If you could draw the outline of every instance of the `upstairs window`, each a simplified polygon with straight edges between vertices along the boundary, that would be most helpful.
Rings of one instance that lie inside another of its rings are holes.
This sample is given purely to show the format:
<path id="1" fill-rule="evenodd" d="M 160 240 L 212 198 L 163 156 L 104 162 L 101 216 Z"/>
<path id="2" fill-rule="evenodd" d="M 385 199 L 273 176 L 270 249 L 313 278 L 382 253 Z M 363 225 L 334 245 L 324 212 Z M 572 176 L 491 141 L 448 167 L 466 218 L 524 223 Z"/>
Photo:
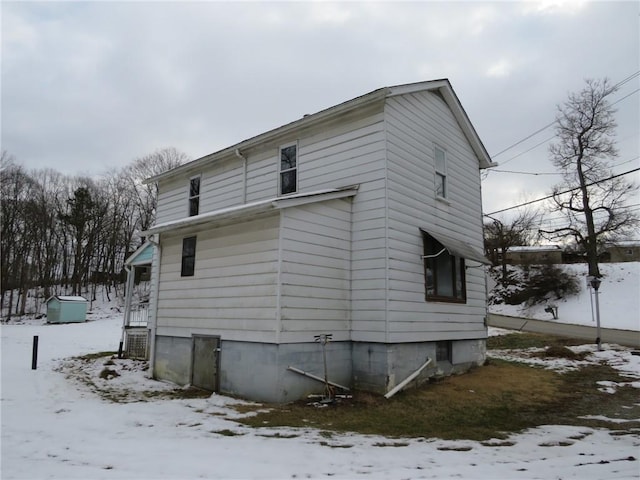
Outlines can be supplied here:
<path id="1" fill-rule="evenodd" d="M 189 216 L 195 216 L 199 214 L 200 185 L 200 176 L 190 178 L 189 191 Z"/>
<path id="2" fill-rule="evenodd" d="M 182 251 L 181 274 L 182 277 L 190 276 L 194 276 L 195 266 L 196 242 L 196 237 L 194 236 L 192 237 L 188 237 L 183 239 Z"/>
<path id="3" fill-rule="evenodd" d="M 438 301 L 464 303 L 466 300 L 465 263 L 464 258 L 449 254 L 445 246 L 430 235 L 423 231 L 424 255 L 424 263 L 426 298 L 427 301 Z"/>
<path id="4" fill-rule="evenodd" d="M 280 194 L 283 195 L 297 192 L 297 143 L 280 147 L 279 180 L 280 184 L 279 186 Z"/>
<path id="5" fill-rule="evenodd" d="M 436 146 L 434 149 L 435 165 L 435 184 L 436 196 L 442 198 L 447 198 L 448 191 L 447 180 L 447 169 L 446 154 L 444 150 Z"/>

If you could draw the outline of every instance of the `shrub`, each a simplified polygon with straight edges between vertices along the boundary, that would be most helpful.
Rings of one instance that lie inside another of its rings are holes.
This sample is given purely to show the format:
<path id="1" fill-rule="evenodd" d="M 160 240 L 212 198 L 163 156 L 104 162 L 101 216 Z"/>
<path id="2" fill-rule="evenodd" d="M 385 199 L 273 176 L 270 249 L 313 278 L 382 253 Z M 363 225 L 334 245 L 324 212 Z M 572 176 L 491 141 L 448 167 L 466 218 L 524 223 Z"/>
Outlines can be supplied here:
<path id="1" fill-rule="evenodd" d="M 511 305 L 518 305 L 526 302 L 530 305 L 545 302 L 552 296 L 556 299 L 578 293 L 580 289 L 580 285 L 577 279 L 566 272 L 561 268 L 552 264 L 536 266 L 527 266 L 520 278 L 520 284 L 515 284 L 498 286 L 492 294 L 491 304 L 505 303 Z"/>

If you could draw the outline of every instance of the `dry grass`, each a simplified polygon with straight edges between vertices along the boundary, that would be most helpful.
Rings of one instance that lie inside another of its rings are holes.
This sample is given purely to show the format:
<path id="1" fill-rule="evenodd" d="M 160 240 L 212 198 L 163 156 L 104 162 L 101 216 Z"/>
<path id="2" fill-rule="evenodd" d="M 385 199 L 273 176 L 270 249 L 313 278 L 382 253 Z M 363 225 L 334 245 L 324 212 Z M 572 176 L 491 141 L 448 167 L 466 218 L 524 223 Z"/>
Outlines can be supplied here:
<path id="1" fill-rule="evenodd" d="M 363 392 L 355 392 L 352 399 L 342 401 L 326 408 L 309 407 L 305 402 L 273 407 L 270 411 L 240 420 L 245 424 L 255 426 L 312 426 L 316 428 L 337 431 L 354 431 L 367 434 L 378 434 L 393 437 L 437 437 L 445 439 L 473 439 L 482 440 L 499 437 L 504 437 L 504 433 L 528 427 L 534 424 L 531 413 L 557 404 L 562 399 L 561 382 L 553 372 L 525 367 L 504 362 L 495 362 L 464 375 L 449 377 L 417 389 L 403 392 L 388 400 L 381 396 Z"/>
<path id="2" fill-rule="evenodd" d="M 355 432 L 393 437 L 415 437 L 480 440 L 505 439 L 509 433 L 544 424 L 565 424 L 612 428 L 612 424 L 602 420 L 588 420 L 579 417 L 587 415 L 600 415 L 629 420 L 618 427 L 624 432 L 640 428 L 640 408 L 637 401 L 637 390 L 629 386 L 619 388 L 615 395 L 599 392 L 597 381 L 629 382 L 608 365 L 589 365 L 579 370 L 562 374 L 518 363 L 490 360 L 485 366 L 474 369 L 467 374 L 449 377 L 398 394 L 389 400 L 379 395 L 363 392 L 354 392 L 353 398 L 340 401 L 325 408 L 316 408 L 303 401 L 286 405 L 273 405 L 266 411 L 258 411 L 257 415 L 243 418 L 240 422 L 255 427 L 270 426 L 312 427 L 329 432 Z M 541 355 L 569 358 L 577 358 L 567 345 L 576 345 L 584 342 L 546 335 L 514 334 L 490 339 L 488 348 L 514 349 L 535 347 L 547 349 Z"/>

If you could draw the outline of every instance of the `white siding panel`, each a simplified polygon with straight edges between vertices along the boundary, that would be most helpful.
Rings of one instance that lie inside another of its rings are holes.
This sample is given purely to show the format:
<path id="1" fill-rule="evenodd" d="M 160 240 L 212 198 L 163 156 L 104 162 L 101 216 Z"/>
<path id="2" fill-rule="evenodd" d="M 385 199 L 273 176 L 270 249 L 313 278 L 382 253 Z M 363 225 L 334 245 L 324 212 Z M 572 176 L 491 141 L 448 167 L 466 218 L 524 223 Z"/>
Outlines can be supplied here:
<path id="1" fill-rule="evenodd" d="M 282 243 L 281 290 L 280 306 L 281 318 L 281 342 L 298 341 L 303 338 L 307 341 L 313 341 L 313 335 L 324 333 L 348 335 L 350 316 L 350 299 L 351 199 L 345 200 L 333 200 L 284 209 L 282 213 L 281 239 Z M 330 262 L 322 262 L 323 258 L 329 258 Z"/>
<path id="2" fill-rule="evenodd" d="M 235 225 L 209 230 L 202 230 L 182 235 L 162 235 L 162 270 L 160 274 L 158 321 L 159 332 L 172 332 L 181 336 L 189 336 L 194 333 L 205 333 L 221 335 L 223 339 L 275 342 L 276 330 L 279 216 L 272 216 Z M 197 236 L 195 273 L 193 277 L 180 277 L 182 238 L 193 235 Z"/>
<path id="3" fill-rule="evenodd" d="M 466 271 L 467 300 L 466 304 L 425 302 L 424 271 L 421 256 L 423 251 L 422 238 L 419 228 L 436 230 L 473 244 L 482 250 L 482 233 L 480 183 L 478 163 L 468 142 L 445 103 L 438 95 L 426 92 L 389 98 L 386 108 L 388 159 L 388 196 L 389 282 L 388 301 L 389 341 L 416 341 L 434 339 L 480 338 L 484 335 L 485 296 L 483 269 L 470 269 Z M 433 155 L 434 144 L 445 149 L 447 156 L 447 202 L 437 201 L 435 194 L 435 171 Z"/>

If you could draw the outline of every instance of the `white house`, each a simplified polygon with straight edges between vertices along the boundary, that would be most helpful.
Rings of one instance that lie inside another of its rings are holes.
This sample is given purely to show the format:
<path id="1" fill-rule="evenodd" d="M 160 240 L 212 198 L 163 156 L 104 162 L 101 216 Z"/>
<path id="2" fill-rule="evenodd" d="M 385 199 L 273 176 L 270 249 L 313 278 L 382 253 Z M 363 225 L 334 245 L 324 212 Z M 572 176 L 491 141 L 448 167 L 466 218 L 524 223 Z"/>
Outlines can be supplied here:
<path id="1" fill-rule="evenodd" d="M 263 401 L 286 402 L 323 389 L 323 383 L 289 370 L 289 366 L 324 378 L 323 347 L 316 337 L 329 333 L 331 340 L 325 347 L 328 379 L 339 384 L 384 394 L 432 358 L 421 378 L 463 370 L 484 362 L 487 333 L 480 180 L 480 170 L 493 164 L 447 79 L 383 88 L 300 119 L 146 180 L 159 185 L 157 223 L 145 233 L 155 244 L 150 315 L 151 359 L 154 377 Z"/>

